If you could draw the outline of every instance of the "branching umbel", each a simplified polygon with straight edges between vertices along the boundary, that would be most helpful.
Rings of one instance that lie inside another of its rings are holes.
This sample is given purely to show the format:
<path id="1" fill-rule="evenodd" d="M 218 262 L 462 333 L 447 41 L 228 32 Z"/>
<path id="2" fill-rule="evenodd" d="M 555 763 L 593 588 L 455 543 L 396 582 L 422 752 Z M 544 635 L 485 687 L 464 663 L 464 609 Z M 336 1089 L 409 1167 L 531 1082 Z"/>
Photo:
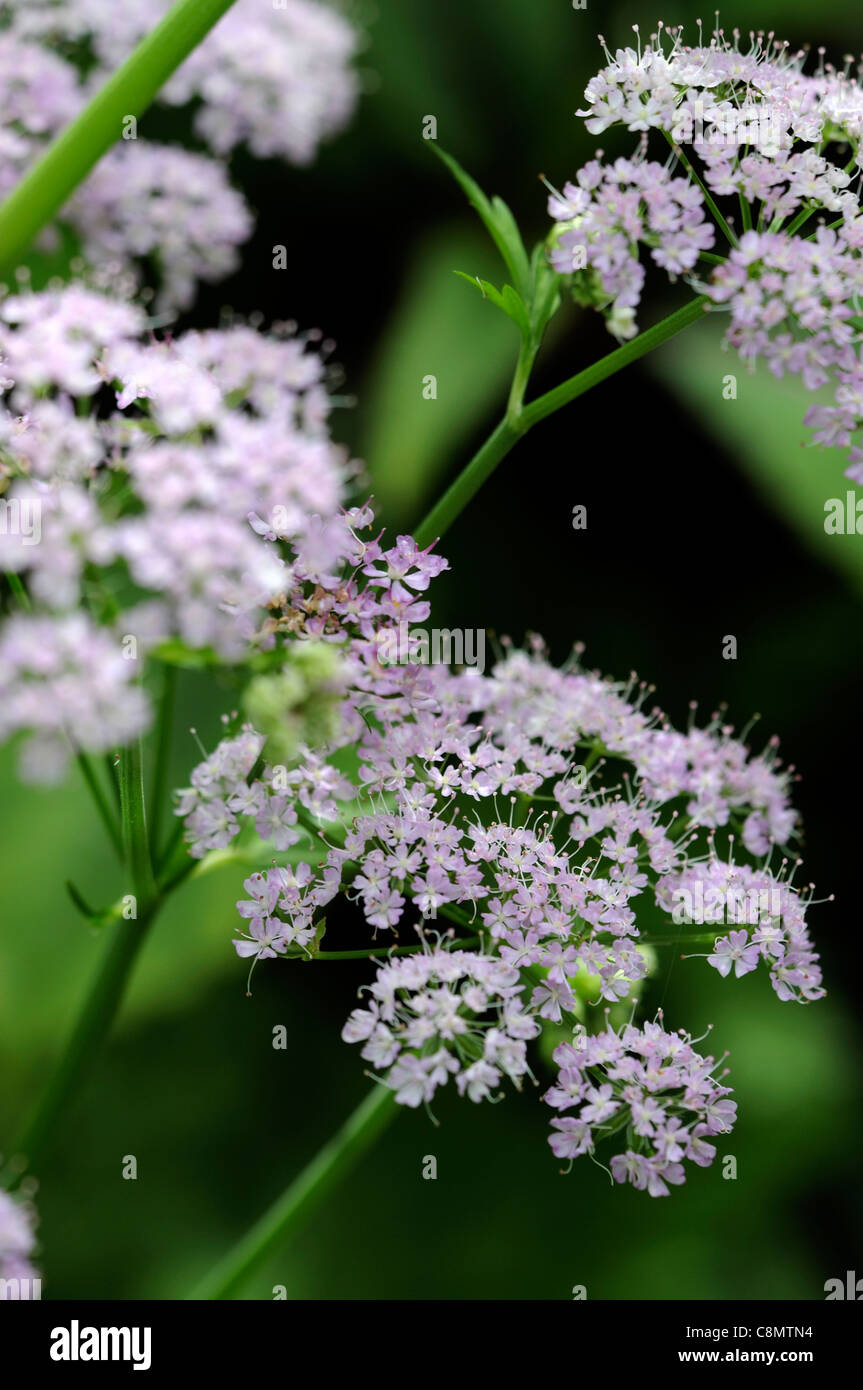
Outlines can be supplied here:
<path id="1" fill-rule="evenodd" d="M 712 1160 L 737 1116 L 723 1067 L 674 1021 L 645 1006 L 661 952 L 701 956 L 724 977 L 761 970 L 783 1002 L 812 1002 L 824 993 L 806 919 L 812 888 L 799 888 L 789 779 L 772 741 L 758 753 L 718 715 L 674 730 L 643 683 L 604 679 L 583 665 L 581 648 L 556 669 L 538 638 L 502 647 L 489 671 L 464 633 L 429 639 L 433 579 L 449 566 L 436 546 L 507 453 L 538 423 L 715 309 L 729 310 L 724 342 L 745 360 L 799 375 L 807 390 L 832 383 L 836 402 L 809 410 L 816 442 L 851 446 L 850 479 L 862 482 L 863 377 L 859 341 L 863 222 L 858 199 L 863 92 L 847 71 L 804 73 L 802 57 L 756 37 L 745 52 L 719 32 L 691 47 L 662 25 L 647 47 L 617 52 L 587 87 L 583 115 L 591 132 L 630 131 L 636 145 L 608 163 L 601 152 L 549 198 L 550 234 L 528 252 L 511 211 L 437 150 L 492 237 L 508 278 L 500 285 L 457 270 L 517 331 L 512 383 L 502 420 L 410 536 L 384 536 L 360 469 L 331 438 L 332 381 L 318 336 L 240 324 L 161 337 L 139 298 L 113 294 L 84 266 L 69 282 L 0 299 L 1 568 L 6 576 L 0 643 L 0 735 L 18 738 L 21 776 L 50 783 L 76 761 L 129 885 L 118 904 L 93 906 L 81 885 L 69 886 L 73 906 L 107 937 L 103 965 L 33 1121 L 10 1151 L 9 1191 L 34 1172 L 115 1016 L 148 928 L 169 896 L 212 865 L 233 862 L 245 877 L 234 946 L 250 966 L 279 959 L 289 968 L 370 956 L 368 983 L 341 1036 L 357 1046 L 376 1083 L 353 1117 L 197 1292 L 227 1298 L 347 1169 L 401 1105 L 429 1108 L 443 1086 L 478 1104 L 538 1079 L 552 1063 L 550 1149 L 563 1162 L 610 1149 L 611 1178 L 658 1197 Z M 121 105 L 140 111 L 228 5 L 179 4 L 81 111 L 68 91 L 71 122 L 0 207 L 0 259 L 13 266 L 77 188 L 69 228 L 84 256 L 109 204 L 121 243 L 133 219 L 106 188 L 77 187 L 120 135 Z M 219 741 L 170 802 L 168 770 L 175 677 L 190 666 L 230 672 L 237 698 Z M 618 347 L 539 397 L 529 389 L 546 330 L 566 295 L 602 313 Z M 205 86 L 201 129 L 218 154 L 244 139 L 255 153 L 271 154 L 276 128 Z M 0 1272 L 27 1267 L 33 1246 L 25 1206 L 0 1193 Z M 321 39 L 341 94 L 318 112 L 317 134 L 336 128 L 351 105 L 342 70 L 353 43 L 336 29 Z M 649 270 L 683 284 L 682 305 L 641 333 L 636 322 Z M 359 939 L 347 950 L 323 949 L 327 909 L 340 893 L 353 902 Z M 164 262 L 166 303 L 183 302 L 204 265 Z M 29 16 L 0 39 L 31 52 L 44 34 Z M 197 92 L 201 55 L 170 90 Z M 107 63 L 105 34 L 88 36 L 99 63 Z"/>

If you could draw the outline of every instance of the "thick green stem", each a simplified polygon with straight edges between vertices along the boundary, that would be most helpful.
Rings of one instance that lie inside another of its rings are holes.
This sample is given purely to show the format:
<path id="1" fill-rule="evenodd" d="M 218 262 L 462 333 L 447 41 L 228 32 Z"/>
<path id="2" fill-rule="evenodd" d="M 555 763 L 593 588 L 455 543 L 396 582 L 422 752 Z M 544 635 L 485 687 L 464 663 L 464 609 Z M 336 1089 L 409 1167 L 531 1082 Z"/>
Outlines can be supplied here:
<path id="1" fill-rule="evenodd" d="M 26 1157 L 28 1171 L 37 1170 L 45 1148 L 68 1101 L 74 1093 L 109 1031 L 122 1001 L 136 958 L 160 905 L 155 899 L 144 912 L 139 912 L 136 920 L 120 920 L 110 929 L 112 937 L 85 1005 L 57 1067 L 30 1123 L 18 1141 L 11 1146 L 10 1153 Z"/>
<path id="2" fill-rule="evenodd" d="M 120 791 L 122 840 L 125 862 L 130 875 L 132 892 L 123 901 L 123 916 L 110 928 L 112 938 L 76 1026 L 33 1119 L 12 1152 L 25 1156 L 30 1171 L 37 1164 L 58 1118 L 99 1049 L 119 1010 L 137 955 L 162 902 L 152 871 L 145 810 L 141 747 L 138 742 L 120 752 Z"/>
<path id="3" fill-rule="evenodd" d="M 523 408 L 524 396 L 540 344 L 532 338 L 522 339 L 516 368 L 507 405 L 507 419 L 514 430 L 518 433 L 520 426 L 520 419 Z"/>
<path id="4" fill-rule="evenodd" d="M 230 7 L 234 0 L 179 0 L 104 85 L 75 120 L 63 131 L 0 207 L 0 272 L 8 272 L 40 231 L 50 221 L 107 150 L 121 137 L 125 119 L 140 116 L 165 82 Z"/>
<path id="5" fill-rule="evenodd" d="M 456 519 L 521 436 L 537 423 L 646 354 L 701 318 L 708 304 L 706 296 L 700 296 L 663 320 L 560 385 L 525 405 L 520 404 L 526 381 L 522 374 L 523 360 L 520 356 L 513 390 L 518 390 L 518 410 L 512 411 L 512 394 L 508 415 L 497 427 L 413 533 L 418 544 L 425 547 L 440 537 Z"/>
<path id="6" fill-rule="evenodd" d="M 474 456 L 466 467 L 424 519 L 414 533 L 418 546 L 425 547 L 444 534 L 491 475 L 497 466 L 510 451 L 523 431 L 514 429 L 508 421 L 504 420 L 497 427 Z"/>
<path id="7" fill-rule="evenodd" d="M 143 772 L 142 744 L 138 741 L 120 751 L 120 784 L 121 818 L 124 851 L 139 911 L 148 907 L 156 893 L 147 828 Z"/>
<path id="8" fill-rule="evenodd" d="M 240 1241 L 214 1268 L 190 1296 L 197 1300 L 221 1300 L 231 1298 L 260 1264 L 294 1234 L 304 1219 L 356 1162 L 395 1115 L 397 1108 L 392 1092 L 383 1085 L 377 1085 L 296 1179 Z"/>

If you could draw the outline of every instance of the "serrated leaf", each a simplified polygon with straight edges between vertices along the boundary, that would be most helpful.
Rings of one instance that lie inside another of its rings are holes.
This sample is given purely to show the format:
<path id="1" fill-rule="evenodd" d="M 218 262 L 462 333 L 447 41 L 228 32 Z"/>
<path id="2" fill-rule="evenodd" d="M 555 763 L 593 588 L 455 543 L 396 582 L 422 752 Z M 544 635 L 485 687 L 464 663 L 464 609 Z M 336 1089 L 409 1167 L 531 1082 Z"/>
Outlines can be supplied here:
<path id="1" fill-rule="evenodd" d="M 530 290 L 530 264 L 515 219 L 505 202 L 497 196 L 490 200 L 475 181 L 462 168 L 455 159 L 434 142 L 430 142 L 431 147 L 448 168 L 479 215 L 496 245 L 512 277 L 514 284 L 523 298 L 527 298 Z"/>
<path id="2" fill-rule="evenodd" d="M 506 284 L 502 287 L 501 296 L 501 307 L 519 328 L 524 336 L 530 336 L 531 326 L 527 308 L 520 295 L 518 295 L 511 285 Z"/>
<path id="3" fill-rule="evenodd" d="M 492 283 L 477 276 L 460 271 L 454 273 L 480 291 L 484 298 L 489 300 L 512 320 L 523 334 L 528 335 L 530 331 L 530 324 L 526 308 L 521 298 L 508 283 L 499 291 Z"/>

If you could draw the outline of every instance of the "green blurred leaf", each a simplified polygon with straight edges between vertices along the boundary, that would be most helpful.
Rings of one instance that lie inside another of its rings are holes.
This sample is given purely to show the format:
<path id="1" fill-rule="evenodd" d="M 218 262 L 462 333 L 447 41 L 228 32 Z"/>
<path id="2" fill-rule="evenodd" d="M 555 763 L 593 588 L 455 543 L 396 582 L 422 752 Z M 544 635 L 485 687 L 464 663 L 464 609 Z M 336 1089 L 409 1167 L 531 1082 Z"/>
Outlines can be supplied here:
<path id="1" fill-rule="evenodd" d="M 492 405 L 504 396 L 516 359 L 517 341 L 479 295 L 469 296 L 453 271 L 456 266 L 475 265 L 479 274 L 463 278 L 482 281 L 491 257 L 484 239 L 471 229 L 447 227 L 435 233 L 417 252 L 401 300 L 391 320 L 368 379 L 359 392 L 363 403 L 360 449 L 369 466 L 375 495 L 386 525 L 414 520 L 434 489 L 437 479 L 453 464 L 453 455 L 463 450 L 471 434 L 487 419 Z M 422 382 L 429 376 L 436 377 L 436 399 L 424 399 Z"/>
<path id="2" fill-rule="evenodd" d="M 692 415 L 731 452 L 771 509 L 785 521 L 810 551 L 841 572 L 858 593 L 863 593 L 863 542 L 858 535 L 832 535 L 825 532 L 825 504 L 832 498 L 844 499 L 850 485 L 843 475 L 848 460 L 846 450 L 805 447 L 811 443 L 811 432 L 802 422 L 810 403 L 831 401 L 831 391 L 807 393 L 794 376 L 776 380 L 763 366 L 751 375 L 737 355 L 721 351 L 721 322 L 709 317 L 647 359 L 648 368 Z M 731 374 L 737 378 L 737 399 L 723 399 L 723 381 Z"/>

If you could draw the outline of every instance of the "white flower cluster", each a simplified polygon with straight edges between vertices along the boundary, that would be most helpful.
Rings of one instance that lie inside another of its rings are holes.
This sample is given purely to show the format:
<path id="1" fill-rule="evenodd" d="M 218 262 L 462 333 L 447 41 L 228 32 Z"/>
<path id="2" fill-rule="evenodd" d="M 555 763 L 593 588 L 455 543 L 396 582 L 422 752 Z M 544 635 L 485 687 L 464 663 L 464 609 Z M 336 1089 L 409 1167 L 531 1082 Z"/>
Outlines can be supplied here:
<path id="1" fill-rule="evenodd" d="M 77 748 L 100 750 L 123 745 L 147 725 L 148 701 L 135 680 L 138 656 L 159 643 L 177 642 L 231 663 L 281 640 L 267 608 L 280 608 L 295 587 L 297 557 L 320 549 L 322 527 L 350 542 L 350 524 L 340 508 L 348 474 L 345 455 L 330 439 L 324 362 L 305 342 L 285 333 L 268 337 L 245 326 L 181 335 L 169 342 L 145 341 L 146 319 L 141 309 L 75 284 L 60 290 L 6 297 L 0 304 L 0 482 L 3 486 L 0 567 L 25 585 L 32 611 L 17 611 L 0 630 L 0 737 L 28 729 L 38 735 L 42 754 L 25 756 L 25 774 L 49 778 L 62 771 L 66 734 Z"/>
<path id="2" fill-rule="evenodd" d="M 165 85 L 160 98 L 174 105 L 196 102 L 195 131 L 209 145 L 213 156 L 139 139 L 132 125 L 65 206 L 59 221 L 72 235 L 85 261 L 110 285 L 123 275 L 134 288 L 158 279 L 157 308 L 166 313 L 189 307 L 198 281 L 215 282 L 238 268 L 238 249 L 252 233 L 252 215 L 241 194 L 232 187 L 223 158 L 242 142 L 258 157 L 276 156 L 297 164 L 310 164 L 322 140 L 343 128 L 355 106 L 357 83 L 351 64 L 359 36 L 345 18 L 315 0 L 240 0 Z M 0 2 L 0 198 L 14 186 L 50 141 L 77 115 L 93 92 L 129 54 L 169 7 L 167 0 L 133 0 L 118 6 L 110 0 Z M 57 242 L 57 226 L 44 231 L 39 243 L 48 250 Z"/>

